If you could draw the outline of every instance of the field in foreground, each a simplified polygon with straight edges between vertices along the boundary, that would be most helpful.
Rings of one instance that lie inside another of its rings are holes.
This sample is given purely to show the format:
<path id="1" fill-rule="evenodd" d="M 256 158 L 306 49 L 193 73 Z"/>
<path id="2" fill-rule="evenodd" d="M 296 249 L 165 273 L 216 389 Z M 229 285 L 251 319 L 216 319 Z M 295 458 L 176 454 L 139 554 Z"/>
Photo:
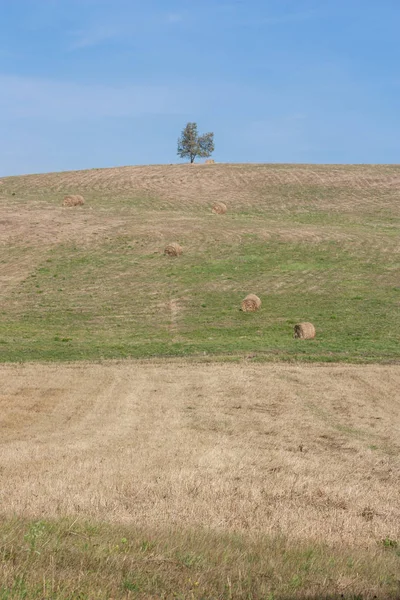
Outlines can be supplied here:
<path id="1" fill-rule="evenodd" d="M 392 362 L 400 358 L 400 240 L 400 168 L 396 166 L 215 165 L 173 165 L 154 167 L 133 167 L 4 178 L 0 186 L 0 361 L 53 360 L 170 356 L 252 356 L 254 360 L 303 360 L 307 361 Z M 309 344 L 293 340 L 293 325 L 299 321 L 312 321 L 317 329 L 317 339 Z M 247 293 L 258 293 L 264 305 L 256 315 L 239 312 L 240 302 Z M 84 194 L 86 206 L 73 209 L 60 207 L 65 193 Z M 162 255 L 166 243 L 177 240 L 185 249 L 182 257 L 173 260 Z M 229 205 L 227 215 L 213 215 L 210 208 L 217 199 Z"/>
<path id="2" fill-rule="evenodd" d="M 0 403 L 1 425 L 0 450 L 0 599 L 30 598 L 226 598 L 318 598 L 344 594 L 344 598 L 359 597 L 398 598 L 400 561 L 400 433 L 400 367 L 396 365 L 314 365 L 192 364 L 178 362 L 128 362 L 96 364 L 46 365 L 5 365 L 0 368 Z"/>

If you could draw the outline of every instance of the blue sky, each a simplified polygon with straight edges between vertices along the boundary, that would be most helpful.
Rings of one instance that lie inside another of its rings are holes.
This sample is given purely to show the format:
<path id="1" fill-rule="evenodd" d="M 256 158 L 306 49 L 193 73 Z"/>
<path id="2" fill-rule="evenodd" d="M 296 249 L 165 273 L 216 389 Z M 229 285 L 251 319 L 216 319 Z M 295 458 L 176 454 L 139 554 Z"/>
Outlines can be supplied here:
<path id="1" fill-rule="evenodd" d="M 197 121 L 200 132 L 214 131 L 216 148 L 214 158 L 221 162 L 400 163 L 399 58 L 400 1 L 391 0 L 190 0 L 0 0 L 0 175 L 136 164 L 177 163 L 176 144 L 180 131 L 188 121 Z"/>

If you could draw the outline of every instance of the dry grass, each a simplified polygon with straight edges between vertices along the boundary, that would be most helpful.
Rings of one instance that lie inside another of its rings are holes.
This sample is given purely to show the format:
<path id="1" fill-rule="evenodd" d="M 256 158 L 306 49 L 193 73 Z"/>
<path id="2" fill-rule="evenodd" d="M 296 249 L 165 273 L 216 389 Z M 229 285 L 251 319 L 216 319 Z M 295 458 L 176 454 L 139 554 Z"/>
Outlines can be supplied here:
<path id="1" fill-rule="evenodd" d="M 400 366 L 313 366 L 198 364 L 171 362 L 134 362 L 53 366 L 35 364 L 1 366 L 0 370 L 1 458 L 0 481 L 0 597 L 5 600 L 56 598 L 60 600 L 95 597 L 103 600 L 132 597 L 191 598 L 309 598 L 337 597 L 396 598 L 400 521 L 399 484 Z"/>
<path id="2" fill-rule="evenodd" d="M 0 412 L 2 417 L 0 492 L 1 511 L 10 516 L 54 518 L 67 515 L 147 527 L 208 527 L 222 531 L 262 532 L 266 535 L 285 535 L 290 541 L 305 540 L 357 547 L 372 547 L 382 538 L 400 539 L 400 505 L 396 500 L 400 483 L 399 436 L 400 404 L 399 400 L 400 370 L 399 366 L 310 366 L 193 365 L 176 362 L 149 364 L 127 362 L 121 364 L 54 366 L 3 366 L 0 370 Z"/>
<path id="3" fill-rule="evenodd" d="M 362 245 L 368 240 L 373 248 L 387 242 L 382 239 L 382 232 L 371 227 L 365 232 L 355 232 L 353 228 L 340 227 L 331 220 L 341 214 L 352 217 L 355 224 L 365 224 L 374 215 L 376 225 L 397 228 L 392 219 L 400 216 L 398 197 L 400 189 L 400 170 L 395 166 L 228 165 L 216 164 L 212 170 L 191 169 L 189 165 L 127 167 L 4 178 L 0 196 L 1 220 L 10 221 L 10 230 L 30 242 L 50 245 L 70 239 L 91 239 L 94 233 L 109 235 L 118 224 L 119 233 L 166 235 L 173 229 L 179 232 L 192 231 L 200 244 L 204 242 L 204 228 L 210 229 L 211 236 L 220 235 L 227 241 L 236 240 L 253 232 L 266 240 L 276 237 L 283 241 L 319 243 L 325 241 Z M 220 224 L 211 222 L 199 223 L 199 213 L 211 205 L 209 201 L 229 204 L 230 212 L 252 214 L 251 222 L 224 222 L 224 230 L 220 232 Z M 58 209 L 56 197 L 69 188 L 79 188 L 90 201 L 92 210 L 85 208 L 74 215 L 74 223 L 68 222 L 69 213 Z M 127 207 L 133 207 L 134 215 L 140 210 L 140 219 L 133 219 Z M 312 223 L 315 210 L 319 217 L 323 212 L 323 219 Z M 4 241 L 2 229 L 0 243 Z M 313 217 L 308 223 L 306 216 Z"/>
<path id="4" fill-rule="evenodd" d="M 259 297 L 254 294 L 248 294 L 244 299 L 241 304 L 241 310 L 244 312 L 255 312 L 259 310 L 261 306 L 261 301 Z"/>
<path id="5" fill-rule="evenodd" d="M 117 197 L 136 192 L 163 197 L 166 206 L 191 206 L 194 201 L 204 205 L 210 201 L 223 201 L 235 208 L 246 206 L 260 207 L 273 205 L 278 213 L 287 208 L 289 199 L 283 188 L 300 190 L 306 187 L 308 195 L 312 189 L 312 197 L 308 196 L 308 205 L 315 203 L 321 210 L 340 211 L 345 213 L 376 208 L 378 199 L 380 209 L 393 205 L 393 200 L 400 188 L 400 173 L 397 165 L 311 165 L 217 164 L 211 169 L 192 169 L 190 164 L 129 167 L 131 166 L 108 169 L 94 169 L 86 171 L 43 174 L 3 179 L 4 187 L 15 186 L 17 194 L 23 191 L 34 195 L 36 191 L 46 190 L 51 195 L 63 193 L 68 189 L 79 189 L 86 195 L 92 195 L 94 191 L 97 196 L 110 195 Z M 317 191 L 324 188 L 333 190 L 332 196 L 319 195 Z M 199 196 L 199 182 L 203 193 Z"/>
<path id="6" fill-rule="evenodd" d="M 314 339 L 316 335 L 316 333 L 315 328 L 313 324 L 308 322 L 303 322 L 305 323 L 300 323 L 295 325 L 294 330 L 294 337 L 298 339 Z"/>

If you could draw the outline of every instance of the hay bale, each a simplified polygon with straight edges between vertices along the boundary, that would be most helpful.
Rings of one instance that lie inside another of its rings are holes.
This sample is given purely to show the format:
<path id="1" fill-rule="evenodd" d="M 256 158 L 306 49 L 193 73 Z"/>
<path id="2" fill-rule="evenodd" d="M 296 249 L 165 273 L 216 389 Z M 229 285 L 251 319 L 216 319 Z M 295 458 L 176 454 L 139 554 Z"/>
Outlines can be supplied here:
<path id="1" fill-rule="evenodd" d="M 316 333 L 315 328 L 313 324 L 308 322 L 304 322 L 302 323 L 296 324 L 294 328 L 294 338 L 301 339 L 314 339 L 316 335 Z"/>
<path id="2" fill-rule="evenodd" d="M 164 254 L 169 256 L 176 257 L 181 255 L 183 251 L 182 247 L 177 243 L 173 243 L 169 244 L 165 247 Z"/>
<path id="3" fill-rule="evenodd" d="M 80 195 L 68 195 L 64 197 L 63 206 L 67 207 L 80 206 L 84 204 L 84 198 Z"/>
<path id="4" fill-rule="evenodd" d="M 246 296 L 246 298 L 242 301 L 241 306 L 241 310 L 244 312 L 254 312 L 258 310 L 261 306 L 261 301 L 259 297 L 253 294 L 250 294 Z"/>
<path id="5" fill-rule="evenodd" d="M 213 159 L 207 159 L 205 162 L 205 164 L 215 164 L 215 160 Z"/>
<path id="6" fill-rule="evenodd" d="M 212 209 L 215 214 L 225 214 L 227 211 L 227 206 L 222 202 L 217 202 L 213 205 L 213 209 Z"/>

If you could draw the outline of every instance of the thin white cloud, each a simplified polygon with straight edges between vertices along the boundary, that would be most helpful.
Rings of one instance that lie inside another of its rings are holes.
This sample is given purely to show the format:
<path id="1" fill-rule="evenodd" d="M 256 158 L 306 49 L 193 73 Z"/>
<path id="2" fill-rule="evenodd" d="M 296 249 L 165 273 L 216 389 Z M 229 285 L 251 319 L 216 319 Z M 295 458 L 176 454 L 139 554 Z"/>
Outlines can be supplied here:
<path id="1" fill-rule="evenodd" d="M 119 33 L 117 28 L 104 25 L 97 25 L 84 29 L 77 30 L 71 32 L 72 41 L 69 47 L 70 50 L 76 50 L 96 46 L 117 37 Z"/>

